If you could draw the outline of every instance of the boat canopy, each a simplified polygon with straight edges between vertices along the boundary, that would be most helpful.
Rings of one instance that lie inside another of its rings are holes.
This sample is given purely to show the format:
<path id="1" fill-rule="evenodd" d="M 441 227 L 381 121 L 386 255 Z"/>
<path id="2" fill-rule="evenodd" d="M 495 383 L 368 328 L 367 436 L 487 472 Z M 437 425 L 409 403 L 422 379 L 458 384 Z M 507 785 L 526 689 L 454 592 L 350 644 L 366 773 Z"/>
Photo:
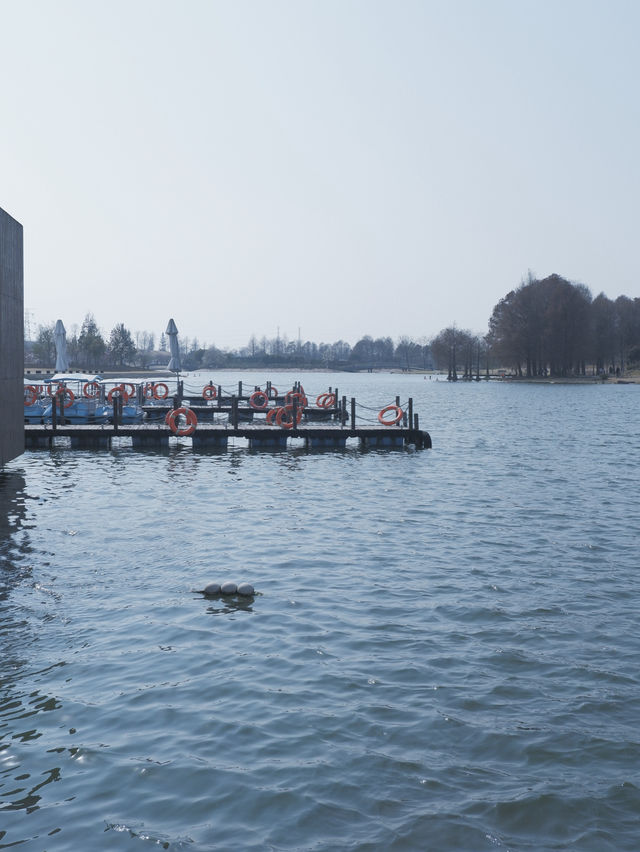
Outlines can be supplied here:
<path id="1" fill-rule="evenodd" d="M 47 383 L 56 382 L 70 382 L 74 381 L 79 382 L 90 382 L 94 381 L 98 382 L 102 382 L 103 380 L 101 376 L 96 374 L 70 373 L 72 374 L 62 373 L 57 373 L 50 378 L 43 380 Z"/>

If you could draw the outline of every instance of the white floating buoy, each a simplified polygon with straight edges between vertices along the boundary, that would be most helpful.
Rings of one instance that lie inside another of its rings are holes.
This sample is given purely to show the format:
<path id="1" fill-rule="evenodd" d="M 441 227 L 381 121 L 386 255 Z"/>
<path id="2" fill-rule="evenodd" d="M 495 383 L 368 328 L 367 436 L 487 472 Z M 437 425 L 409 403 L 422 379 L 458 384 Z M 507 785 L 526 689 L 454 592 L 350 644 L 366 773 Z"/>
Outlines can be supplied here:
<path id="1" fill-rule="evenodd" d="M 254 596 L 254 587 L 249 583 L 244 582 L 237 586 L 237 594 L 244 596 Z"/>
<path id="2" fill-rule="evenodd" d="M 203 594 L 209 596 L 219 595 L 221 592 L 221 587 L 219 583 L 210 583 L 203 589 Z"/>
<path id="3" fill-rule="evenodd" d="M 223 595 L 233 595 L 237 593 L 238 588 L 236 584 L 232 582 L 224 582 L 220 588 L 220 593 Z"/>

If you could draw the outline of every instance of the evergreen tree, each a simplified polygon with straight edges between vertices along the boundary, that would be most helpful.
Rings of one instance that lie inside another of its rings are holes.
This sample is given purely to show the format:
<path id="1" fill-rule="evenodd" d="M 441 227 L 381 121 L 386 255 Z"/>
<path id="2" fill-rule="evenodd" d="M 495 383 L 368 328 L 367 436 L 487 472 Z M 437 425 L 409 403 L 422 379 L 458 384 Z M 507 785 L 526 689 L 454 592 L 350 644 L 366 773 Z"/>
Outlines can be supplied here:
<path id="1" fill-rule="evenodd" d="M 80 355 L 87 369 L 97 369 L 101 368 L 106 350 L 106 344 L 95 321 L 93 314 L 88 313 L 83 322 L 78 340 L 78 348 Z"/>
<path id="2" fill-rule="evenodd" d="M 36 339 L 33 345 L 32 352 L 34 357 L 39 365 L 47 367 L 54 365 L 56 360 L 56 355 L 54 331 L 55 325 L 51 323 L 47 325 L 39 325 Z"/>
<path id="3" fill-rule="evenodd" d="M 119 323 L 111 331 L 108 349 L 111 361 L 115 364 L 120 367 L 134 362 L 136 357 L 136 348 L 129 330 L 125 327 L 123 323 Z"/>

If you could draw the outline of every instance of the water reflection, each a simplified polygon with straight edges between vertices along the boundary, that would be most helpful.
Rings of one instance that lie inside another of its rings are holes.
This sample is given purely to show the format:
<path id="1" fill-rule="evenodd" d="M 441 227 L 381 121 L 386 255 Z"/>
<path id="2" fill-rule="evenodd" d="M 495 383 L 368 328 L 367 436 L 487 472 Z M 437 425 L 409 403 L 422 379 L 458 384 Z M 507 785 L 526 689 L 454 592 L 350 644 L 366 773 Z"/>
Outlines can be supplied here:
<path id="1" fill-rule="evenodd" d="M 27 537 L 19 538 L 19 534 L 23 527 L 26 511 L 26 480 L 20 471 L 0 471 L 0 603 L 7 598 L 9 588 L 19 582 L 24 575 L 15 564 L 16 559 L 28 552 L 29 546 Z"/>
<path id="2" fill-rule="evenodd" d="M 205 599 L 209 604 L 206 611 L 210 615 L 221 615 L 239 612 L 253 613 L 253 605 L 255 601 L 256 594 L 249 596 L 225 596 L 221 595 L 213 596 L 206 596 Z"/>
<path id="3" fill-rule="evenodd" d="M 0 809 L 3 813 L 16 812 L 32 813 L 41 807 L 42 791 L 48 784 L 61 780 L 61 767 L 57 765 L 46 765 L 51 760 L 56 764 L 60 763 L 59 754 L 73 750 L 65 748 L 49 748 L 43 753 L 42 747 L 33 746 L 44 734 L 33 724 L 39 714 L 60 710 L 62 706 L 58 699 L 37 690 L 28 693 L 20 691 L 19 685 L 22 681 L 21 667 L 13 666 L 11 671 L 4 671 L 0 683 Z M 17 837 L 7 836 L 8 830 L 0 831 L 0 840 L 11 841 L 5 845 L 17 844 L 25 840 L 23 823 L 14 823 L 20 826 Z M 5 817 L 4 824 L 10 825 L 9 817 Z M 44 755 L 55 754 L 53 759 Z M 23 723 L 24 719 L 30 719 L 28 724 Z"/>
<path id="4" fill-rule="evenodd" d="M 44 726 L 37 723 L 42 714 L 60 710 L 61 704 L 57 698 L 33 688 L 33 678 L 47 673 L 48 669 L 29 672 L 30 648 L 39 641 L 20 599 L 21 588 L 27 596 L 33 585 L 24 581 L 32 578 L 32 566 L 24 559 L 31 551 L 26 514 L 27 500 L 26 481 L 22 471 L 0 471 L 0 646 L 2 650 L 0 657 L 0 810 L 3 815 L 0 832 L 0 848 L 26 842 L 24 825 L 18 816 L 15 823 L 9 815 L 13 812 L 31 813 L 40 808 L 43 788 L 61 778 L 60 760 L 46 756 L 57 749 L 46 750 L 35 742 L 42 738 Z M 56 486 L 68 488 L 72 471 L 53 457 L 56 470 Z M 14 837 L 9 835 L 15 824 L 17 832 Z"/>

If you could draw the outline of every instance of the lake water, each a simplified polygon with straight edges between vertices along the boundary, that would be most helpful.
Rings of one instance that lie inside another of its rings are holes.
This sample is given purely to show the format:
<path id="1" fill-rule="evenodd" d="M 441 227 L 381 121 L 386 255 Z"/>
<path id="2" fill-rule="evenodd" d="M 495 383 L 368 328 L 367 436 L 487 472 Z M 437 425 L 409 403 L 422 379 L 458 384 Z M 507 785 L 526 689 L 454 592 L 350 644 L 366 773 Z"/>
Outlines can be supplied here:
<path id="1" fill-rule="evenodd" d="M 433 450 L 253 453 L 239 444 L 220 454 L 193 454 L 188 439 L 163 454 L 134 452 L 127 445 L 96 453 L 59 448 L 24 453 L 0 474 L 0 847 L 34 850 L 519 850 L 637 850 L 640 843 L 640 633 L 638 387 L 436 382 L 416 376 L 300 374 L 309 396 L 333 386 L 358 399 L 365 417 L 396 398 L 413 397 L 421 426 L 432 434 Z M 258 593 L 250 600 L 206 599 L 192 590 L 226 579 L 252 582 Z M 290 386 L 292 375 L 224 374 L 213 378 L 225 387 L 243 381 Z"/>

